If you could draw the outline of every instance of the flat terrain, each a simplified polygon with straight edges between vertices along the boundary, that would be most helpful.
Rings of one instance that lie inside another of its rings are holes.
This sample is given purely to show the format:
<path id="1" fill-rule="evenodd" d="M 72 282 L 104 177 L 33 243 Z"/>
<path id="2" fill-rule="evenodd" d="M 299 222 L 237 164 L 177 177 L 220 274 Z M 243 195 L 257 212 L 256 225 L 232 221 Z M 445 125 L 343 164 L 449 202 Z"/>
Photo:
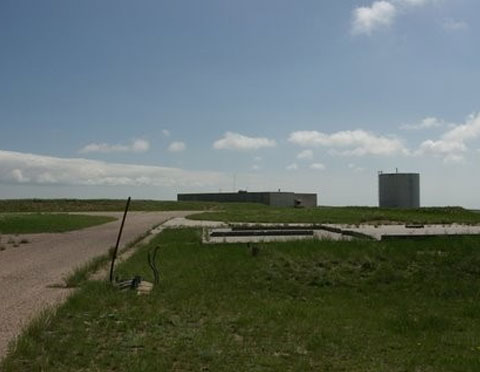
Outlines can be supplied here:
<path id="1" fill-rule="evenodd" d="M 115 217 L 84 215 L 59 213 L 0 213 L 0 234 L 23 234 L 34 233 L 57 232 L 63 232 L 81 229 L 114 221 Z"/>
<path id="2" fill-rule="evenodd" d="M 398 223 L 434 224 L 449 224 L 453 223 L 470 224 L 480 224 L 480 214 L 460 207 L 449 207 L 410 209 L 382 209 L 374 207 L 322 207 L 301 209 L 289 208 L 275 208 L 257 204 L 225 204 L 214 208 L 212 212 L 197 214 L 190 218 L 198 220 L 215 220 L 227 222 L 240 222 L 251 223 L 255 222 L 276 223 L 312 223 L 335 224 L 375 224 Z"/>
<path id="3" fill-rule="evenodd" d="M 185 202 L 148 200 L 131 200 L 130 211 L 208 211 L 208 213 L 197 214 L 191 218 L 198 220 L 215 220 L 229 222 L 256 222 L 291 223 L 373 224 L 398 223 L 445 224 L 455 223 L 470 224 L 480 224 L 480 213 L 459 207 L 431 207 L 405 210 L 399 209 L 382 209 L 375 207 L 343 207 L 321 206 L 314 208 L 299 209 L 291 208 L 275 208 L 260 204 L 248 203 Z M 64 212 L 123 211 L 125 206 L 125 200 L 111 199 L 16 199 L 11 200 L 0 200 L 0 212 Z"/>
<path id="4" fill-rule="evenodd" d="M 480 238 L 437 238 L 418 241 L 310 241 L 261 244 L 255 254 L 244 244 L 201 245 L 201 230 L 165 230 L 147 246 L 141 248 L 118 269 L 123 278 L 138 274 L 152 281 L 152 274 L 147 264 L 146 253 L 152 246 L 160 245 L 158 264 L 162 281 L 149 296 L 139 296 L 133 291 L 122 292 L 104 282 L 88 282 L 53 314 L 45 315 L 32 324 L 2 366 L 5 371 L 34 370 L 63 371 L 67 370 L 222 371 L 472 371 L 480 371 Z"/>
<path id="5" fill-rule="evenodd" d="M 0 200 L 0 212 L 66 212 L 123 211 L 127 200 L 113 199 L 8 199 L 6 200 Z M 219 203 L 197 202 L 183 202 L 169 201 L 147 200 L 139 200 L 135 199 L 131 201 L 129 211 L 187 211 L 207 210 L 217 206 Z"/>
<path id="6" fill-rule="evenodd" d="M 245 244 L 201 244 L 201 229 L 165 230 L 147 246 L 141 248 L 117 270 L 124 279 L 139 274 L 152 281 L 152 274 L 146 259 L 146 250 L 160 244 L 159 265 L 161 281 L 149 297 L 139 297 L 133 292 L 121 292 L 103 281 L 87 281 L 56 312 L 48 311 L 32 323 L 0 366 L 5 371 L 32 370 L 223 370 L 300 371 L 476 371 L 480 370 L 480 250 L 480 237 L 440 237 L 421 240 L 351 241 L 312 240 L 283 243 L 258 243 L 255 252 Z M 70 292 L 54 286 L 77 266 L 98 255 L 105 254 L 114 243 L 120 221 L 86 229 L 60 234 L 19 235 L 28 242 L 0 252 L 0 356 L 5 350 L 5 340 L 17 334 L 22 324 L 50 304 L 57 304 Z M 321 207 L 310 209 L 271 208 L 263 205 L 198 203 L 193 210 L 210 212 L 192 216 L 196 221 L 175 220 L 169 225 L 225 226 L 208 220 L 237 222 L 350 224 L 350 228 L 366 229 L 375 234 L 380 226 L 396 232 L 407 224 L 429 224 L 428 229 L 443 229 L 442 224 L 458 223 L 473 231 L 480 225 L 480 214 L 457 207 L 396 210 L 361 207 Z M 104 207 L 121 212 L 125 201 L 24 200 L 0 202 L 0 211 L 21 212 L 97 211 Z M 124 243 L 169 217 L 182 217 L 190 212 L 130 213 Z M 183 203 L 142 201 L 135 208 L 179 210 Z"/>
<path id="7" fill-rule="evenodd" d="M 69 273 L 79 266 L 84 264 L 94 257 L 104 254 L 115 244 L 120 223 L 120 219 L 116 221 L 80 230 L 61 233 L 26 234 L 17 236 L 9 235 L 1 236 L 6 241 L 11 239 L 25 242 L 15 247 L 8 246 L 6 250 L 0 251 L 0 358 L 4 354 L 8 341 L 18 334 L 22 326 L 34 315 L 49 305 L 59 303 L 70 291 L 58 287 Z M 122 247 L 144 233 L 152 227 L 161 223 L 174 216 L 185 216 L 190 212 L 129 212 L 122 238 Z M 99 215 L 121 218 L 122 213 L 103 213 Z"/>

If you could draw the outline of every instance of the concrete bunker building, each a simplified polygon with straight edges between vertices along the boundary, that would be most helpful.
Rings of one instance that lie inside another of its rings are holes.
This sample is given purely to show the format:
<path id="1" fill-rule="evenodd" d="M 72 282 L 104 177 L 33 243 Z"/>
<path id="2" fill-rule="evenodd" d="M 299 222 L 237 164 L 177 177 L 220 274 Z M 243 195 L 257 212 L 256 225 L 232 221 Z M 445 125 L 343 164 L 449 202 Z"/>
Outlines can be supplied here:
<path id="1" fill-rule="evenodd" d="M 240 190 L 242 191 L 227 193 L 187 193 L 177 194 L 177 201 L 194 201 L 217 202 L 256 203 L 260 203 L 276 207 L 317 207 L 317 194 L 312 193 L 276 192 L 250 192 Z"/>
<path id="2" fill-rule="evenodd" d="M 419 173 L 387 173 L 379 172 L 379 208 L 420 208 L 420 177 Z"/>

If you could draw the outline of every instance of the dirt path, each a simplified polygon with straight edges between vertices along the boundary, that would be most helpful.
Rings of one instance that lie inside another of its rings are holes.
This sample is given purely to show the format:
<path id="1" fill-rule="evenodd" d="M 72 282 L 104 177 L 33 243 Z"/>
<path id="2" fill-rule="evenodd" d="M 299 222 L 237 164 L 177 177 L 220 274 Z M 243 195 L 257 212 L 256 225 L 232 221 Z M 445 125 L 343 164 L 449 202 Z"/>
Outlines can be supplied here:
<path id="1" fill-rule="evenodd" d="M 51 305 L 58 304 L 69 294 L 71 290 L 51 287 L 63 283 L 63 279 L 77 267 L 87 262 L 92 258 L 106 253 L 110 247 L 115 244 L 120 224 L 122 213 L 108 212 L 90 214 L 109 215 L 118 217 L 117 221 L 81 230 L 58 234 L 27 234 L 12 238 L 18 240 L 27 239 L 28 243 L 14 247 L 9 245 L 6 250 L 0 252 L 0 359 L 4 356 L 9 341 L 19 334 L 22 328 L 35 314 Z M 130 212 L 127 217 L 120 246 L 124 246 L 153 227 L 173 217 L 183 217 L 194 212 Z M 2 241 L 6 241 L 9 237 L 3 234 Z"/>

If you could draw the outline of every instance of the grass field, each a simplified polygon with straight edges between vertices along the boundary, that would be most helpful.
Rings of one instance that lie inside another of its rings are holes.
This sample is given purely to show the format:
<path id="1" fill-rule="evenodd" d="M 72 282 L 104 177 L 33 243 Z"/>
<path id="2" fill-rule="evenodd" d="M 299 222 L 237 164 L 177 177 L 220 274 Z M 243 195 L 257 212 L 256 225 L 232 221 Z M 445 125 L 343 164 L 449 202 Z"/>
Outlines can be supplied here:
<path id="1" fill-rule="evenodd" d="M 127 200 L 111 199 L 10 199 L 8 200 L 0 200 L 0 212 L 73 212 L 96 211 L 123 211 Z M 206 210 L 211 208 L 217 206 L 217 203 L 191 202 L 162 201 L 148 200 L 137 200 L 133 199 L 128 210 L 135 211 L 162 211 L 185 210 Z"/>
<path id="2" fill-rule="evenodd" d="M 152 246 L 160 243 L 159 264 L 161 283 L 149 296 L 141 297 L 132 292 L 121 292 L 102 282 L 86 282 L 79 291 L 54 313 L 49 312 L 37 319 L 20 338 L 0 367 L 3 371 L 43 370 L 54 371 L 76 370 L 191 371 L 480 371 L 480 238 L 439 238 L 413 242 L 409 241 L 310 241 L 264 244 L 257 256 L 252 256 L 245 245 L 201 245 L 199 230 L 166 230 L 119 267 L 118 274 L 125 278 L 138 273 L 151 281 L 152 276 L 147 264 L 146 252 Z"/>
<path id="3" fill-rule="evenodd" d="M 285 223 L 289 222 L 312 223 L 346 223 L 350 224 L 373 223 L 388 223 L 392 222 L 407 223 L 438 224 L 460 223 L 471 224 L 480 224 L 480 214 L 458 207 L 407 209 L 382 209 L 375 207 L 321 207 L 305 209 L 285 208 L 273 208 L 259 204 L 231 205 L 226 205 L 211 212 L 194 215 L 188 218 L 200 220 L 218 220 L 228 222 L 264 222 Z"/>
<path id="4" fill-rule="evenodd" d="M 388 223 L 392 222 L 407 223 L 442 224 L 455 223 L 476 224 L 480 223 L 480 213 L 464 209 L 460 207 L 425 208 L 409 210 L 395 209 L 382 209 L 374 207 L 327 207 L 323 206 L 309 209 L 275 208 L 260 204 L 238 203 L 188 202 L 143 200 L 131 200 L 130 211 L 166 211 L 181 210 L 204 211 L 209 212 L 191 216 L 192 219 L 215 220 L 230 222 L 267 222 L 284 223 L 289 222 L 312 223 L 347 223 L 351 224 L 370 223 Z M 70 212 L 93 211 L 123 211 L 126 201 L 116 199 L 94 199 L 90 200 L 74 199 L 20 199 L 18 200 L 0 200 L 0 212 Z"/>
<path id="5" fill-rule="evenodd" d="M 0 233 L 7 234 L 48 233 L 57 233 L 81 229 L 109 222 L 116 220 L 116 218 L 104 216 L 72 215 L 68 214 L 52 214 L 40 213 L 26 214 L 4 213 L 0 215 Z"/>

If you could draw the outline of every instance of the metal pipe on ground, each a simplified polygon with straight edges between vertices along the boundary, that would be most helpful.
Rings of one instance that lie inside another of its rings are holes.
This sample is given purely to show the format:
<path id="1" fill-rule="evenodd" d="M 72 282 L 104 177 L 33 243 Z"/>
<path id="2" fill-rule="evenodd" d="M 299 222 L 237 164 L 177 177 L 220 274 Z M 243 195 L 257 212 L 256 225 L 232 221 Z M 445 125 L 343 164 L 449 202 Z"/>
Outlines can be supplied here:
<path id="1" fill-rule="evenodd" d="M 123 216 L 119 232 L 114 250 L 112 256 L 109 279 L 110 282 L 113 282 L 114 265 L 118 251 L 118 249 L 126 217 L 129 207 L 131 199 L 131 197 L 128 197 L 128 198 Z"/>

